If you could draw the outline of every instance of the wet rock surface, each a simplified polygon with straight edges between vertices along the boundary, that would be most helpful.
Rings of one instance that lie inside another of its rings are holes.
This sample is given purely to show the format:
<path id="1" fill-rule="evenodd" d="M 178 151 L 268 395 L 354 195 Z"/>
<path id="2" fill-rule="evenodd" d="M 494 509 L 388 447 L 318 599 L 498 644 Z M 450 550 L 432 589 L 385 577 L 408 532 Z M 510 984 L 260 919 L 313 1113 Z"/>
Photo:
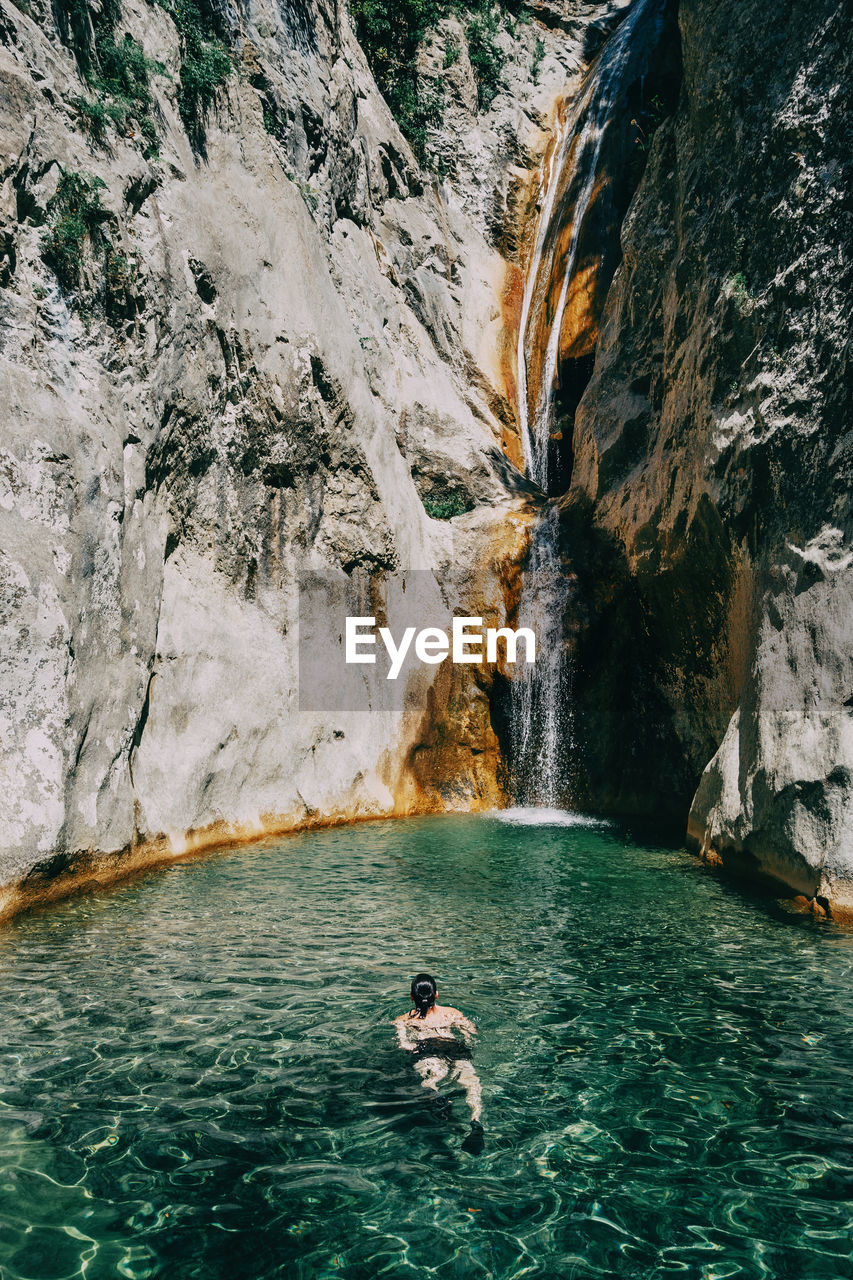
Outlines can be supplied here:
<path id="1" fill-rule="evenodd" d="M 578 681 L 579 758 L 588 802 L 622 812 L 666 813 L 679 823 L 689 808 L 690 840 L 706 857 L 774 877 L 841 912 L 853 906 L 853 719 L 853 639 L 849 315 L 851 272 L 849 57 L 841 5 L 788 2 L 776 9 L 770 29 L 763 6 L 683 0 L 679 8 L 684 78 L 678 110 L 653 135 L 645 176 L 622 229 L 623 261 L 608 296 L 593 374 L 577 413 L 567 520 L 578 532 L 578 568 L 584 583 Z"/>

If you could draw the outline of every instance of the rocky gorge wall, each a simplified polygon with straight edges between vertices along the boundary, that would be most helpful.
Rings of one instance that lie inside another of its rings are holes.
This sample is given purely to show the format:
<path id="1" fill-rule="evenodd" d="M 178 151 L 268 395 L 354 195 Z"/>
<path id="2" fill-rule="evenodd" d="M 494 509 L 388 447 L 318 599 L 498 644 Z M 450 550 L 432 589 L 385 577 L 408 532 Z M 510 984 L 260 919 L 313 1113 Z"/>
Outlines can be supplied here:
<path id="1" fill-rule="evenodd" d="M 842 916 L 853 908 L 853 579 L 850 405 L 851 189 L 850 56 L 842 5 L 792 1 L 772 6 L 680 0 L 683 83 L 677 110 L 655 132 L 644 177 L 622 229 L 622 260 L 604 309 L 594 369 L 574 422 L 572 486 L 564 502 L 567 531 L 583 586 L 578 665 L 579 765 L 585 802 L 594 808 L 669 817 L 680 830 L 689 811 L 689 839 L 705 858 L 782 881 L 816 906 Z"/>
<path id="2" fill-rule="evenodd" d="M 445 15 L 418 50 L 418 78 L 442 97 L 419 162 L 381 96 L 343 6 L 326 0 L 266 0 L 210 10 L 230 65 L 203 112 L 187 110 L 187 36 L 172 9 L 142 0 L 96 7 L 75 53 L 67 24 L 78 8 L 0 0 L 0 359 L 4 392 L 0 450 L 0 913 L 203 846 L 323 822 L 504 802 L 504 770 L 490 674 L 437 671 L 380 717 L 300 711 L 296 692 L 297 574 L 307 567 L 358 576 L 418 568 L 433 572 L 443 607 L 499 619 L 514 607 L 535 499 L 520 472 L 514 346 L 539 173 L 558 103 L 577 91 L 579 72 L 625 7 L 572 0 L 532 2 L 496 36 L 504 60 L 494 100 L 481 103 L 463 15 Z M 628 208 L 616 252 L 604 254 L 609 289 L 587 292 L 603 310 L 572 355 L 570 449 L 560 445 L 570 482 L 561 502 L 566 553 L 576 577 L 574 803 L 599 811 L 668 819 L 707 859 L 770 875 L 835 915 L 853 907 L 853 638 L 849 420 L 849 74 L 839 5 L 784 0 L 772 18 L 755 2 L 683 0 L 677 7 L 680 89 L 669 58 L 664 119 L 642 119 L 642 153 L 613 176 L 608 227 Z M 139 42 L 149 63 L 150 106 L 125 118 L 85 65 L 100 14 L 114 15 L 107 40 Z"/>
<path id="3" fill-rule="evenodd" d="M 377 717 L 300 712 L 296 695 L 297 573 L 304 568 L 336 569 L 349 575 L 414 568 L 434 571 L 445 606 L 497 618 L 527 530 L 511 384 L 507 384 L 507 275 L 518 271 L 502 253 L 548 136 L 548 110 L 580 61 L 582 32 L 603 6 L 581 5 L 574 27 L 529 25 L 504 35 L 505 83 L 489 111 L 479 111 L 465 47 L 453 71 L 446 109 L 458 155 L 443 182 L 421 168 L 376 87 L 343 5 L 285 0 L 209 11 L 210 32 L 181 28 L 187 11 L 139 1 L 80 8 L 2 1 L 0 114 L 3 422 L 0 431 L 0 913 L 207 844 L 318 822 L 500 802 L 499 755 L 489 719 L 487 678 L 439 678 Z M 204 74 L 222 81 L 198 106 Z M 535 39 L 540 71 L 528 74 Z M 118 59 L 122 88 L 107 72 Z"/>

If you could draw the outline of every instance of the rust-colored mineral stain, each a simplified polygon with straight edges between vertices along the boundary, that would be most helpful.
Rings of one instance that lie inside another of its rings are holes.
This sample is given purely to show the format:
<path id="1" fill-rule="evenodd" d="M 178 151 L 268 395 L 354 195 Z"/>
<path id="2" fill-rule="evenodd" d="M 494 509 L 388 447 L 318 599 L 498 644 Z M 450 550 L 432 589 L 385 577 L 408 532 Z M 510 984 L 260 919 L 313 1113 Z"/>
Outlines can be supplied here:
<path id="1" fill-rule="evenodd" d="M 507 402 L 516 408 L 515 423 L 501 422 L 501 447 L 505 455 L 520 471 L 524 470 L 524 455 L 517 410 L 519 391 L 517 380 L 517 346 L 524 287 L 524 278 L 522 270 L 513 264 L 507 263 L 504 286 L 500 296 L 502 331 L 499 353 L 501 378 Z"/>
<path id="2" fill-rule="evenodd" d="M 598 296 L 598 282 L 601 259 L 597 256 L 592 262 L 575 272 L 569 288 L 560 333 L 559 350 L 560 360 L 575 359 L 589 354 L 594 350 L 598 335 L 601 306 Z"/>
<path id="3" fill-rule="evenodd" d="M 597 340 L 607 283 L 601 251 L 590 244 L 590 231 L 606 216 L 607 194 L 613 181 L 606 167 L 597 175 L 592 192 L 582 212 L 576 206 L 577 194 L 571 195 L 573 180 L 577 177 L 576 164 L 582 162 L 573 143 L 566 155 L 555 200 L 552 222 L 540 261 L 533 265 L 537 273 L 528 323 L 527 341 L 528 413 L 530 421 L 535 420 L 541 396 L 551 390 L 543 386 L 545 358 L 553 325 L 557 322 L 562 292 L 566 289 L 558 342 L 557 377 L 561 361 L 591 354 Z M 571 279 L 565 284 L 565 269 L 571 257 L 573 263 Z M 575 226 L 579 211 L 583 218 L 582 225 Z"/>
<path id="4" fill-rule="evenodd" d="M 403 769 L 395 765 L 392 753 L 387 754 L 383 779 L 394 796 L 395 813 L 425 814 L 457 809 L 475 813 L 502 807 L 508 802 L 503 783 L 503 762 L 499 741 L 491 723 L 489 696 L 495 673 L 485 660 L 476 666 L 443 664 L 438 670 L 412 738 L 412 745 Z M 505 626 L 517 607 L 520 569 L 535 517 L 534 511 L 519 507 L 497 526 L 488 559 L 474 570 L 471 594 L 465 607 L 474 615 L 483 617 L 486 626 Z M 505 664 L 498 662 L 498 670 L 505 670 Z"/>

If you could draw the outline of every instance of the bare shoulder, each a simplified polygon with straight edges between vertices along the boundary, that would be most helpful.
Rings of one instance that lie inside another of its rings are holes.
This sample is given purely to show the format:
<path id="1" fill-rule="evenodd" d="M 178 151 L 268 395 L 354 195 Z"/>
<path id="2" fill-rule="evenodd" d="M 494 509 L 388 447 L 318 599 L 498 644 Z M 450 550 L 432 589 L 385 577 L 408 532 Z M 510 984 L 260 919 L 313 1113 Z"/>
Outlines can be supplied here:
<path id="1" fill-rule="evenodd" d="M 446 1011 L 451 1021 L 466 1026 L 474 1031 L 474 1024 L 459 1010 L 448 1006 Z"/>

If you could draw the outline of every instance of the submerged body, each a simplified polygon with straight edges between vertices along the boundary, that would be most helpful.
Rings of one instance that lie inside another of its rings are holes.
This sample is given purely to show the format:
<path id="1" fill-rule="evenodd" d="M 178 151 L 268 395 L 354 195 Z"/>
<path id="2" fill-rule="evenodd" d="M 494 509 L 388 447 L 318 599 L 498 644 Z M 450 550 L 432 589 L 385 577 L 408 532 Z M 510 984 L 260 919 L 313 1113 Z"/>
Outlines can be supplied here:
<path id="1" fill-rule="evenodd" d="M 472 1128 L 481 1131 L 482 1098 L 480 1082 L 471 1060 L 471 1042 L 476 1033 L 475 1025 L 456 1008 L 436 1004 L 437 990 L 434 980 L 425 975 L 421 975 L 412 982 L 412 998 L 416 1008 L 396 1018 L 394 1024 L 401 1048 L 415 1055 L 414 1066 L 424 1087 L 437 1092 L 439 1083 L 446 1078 L 457 1081 L 465 1090 L 467 1103 L 471 1112 Z M 455 1033 L 461 1033 L 461 1040 Z"/>

